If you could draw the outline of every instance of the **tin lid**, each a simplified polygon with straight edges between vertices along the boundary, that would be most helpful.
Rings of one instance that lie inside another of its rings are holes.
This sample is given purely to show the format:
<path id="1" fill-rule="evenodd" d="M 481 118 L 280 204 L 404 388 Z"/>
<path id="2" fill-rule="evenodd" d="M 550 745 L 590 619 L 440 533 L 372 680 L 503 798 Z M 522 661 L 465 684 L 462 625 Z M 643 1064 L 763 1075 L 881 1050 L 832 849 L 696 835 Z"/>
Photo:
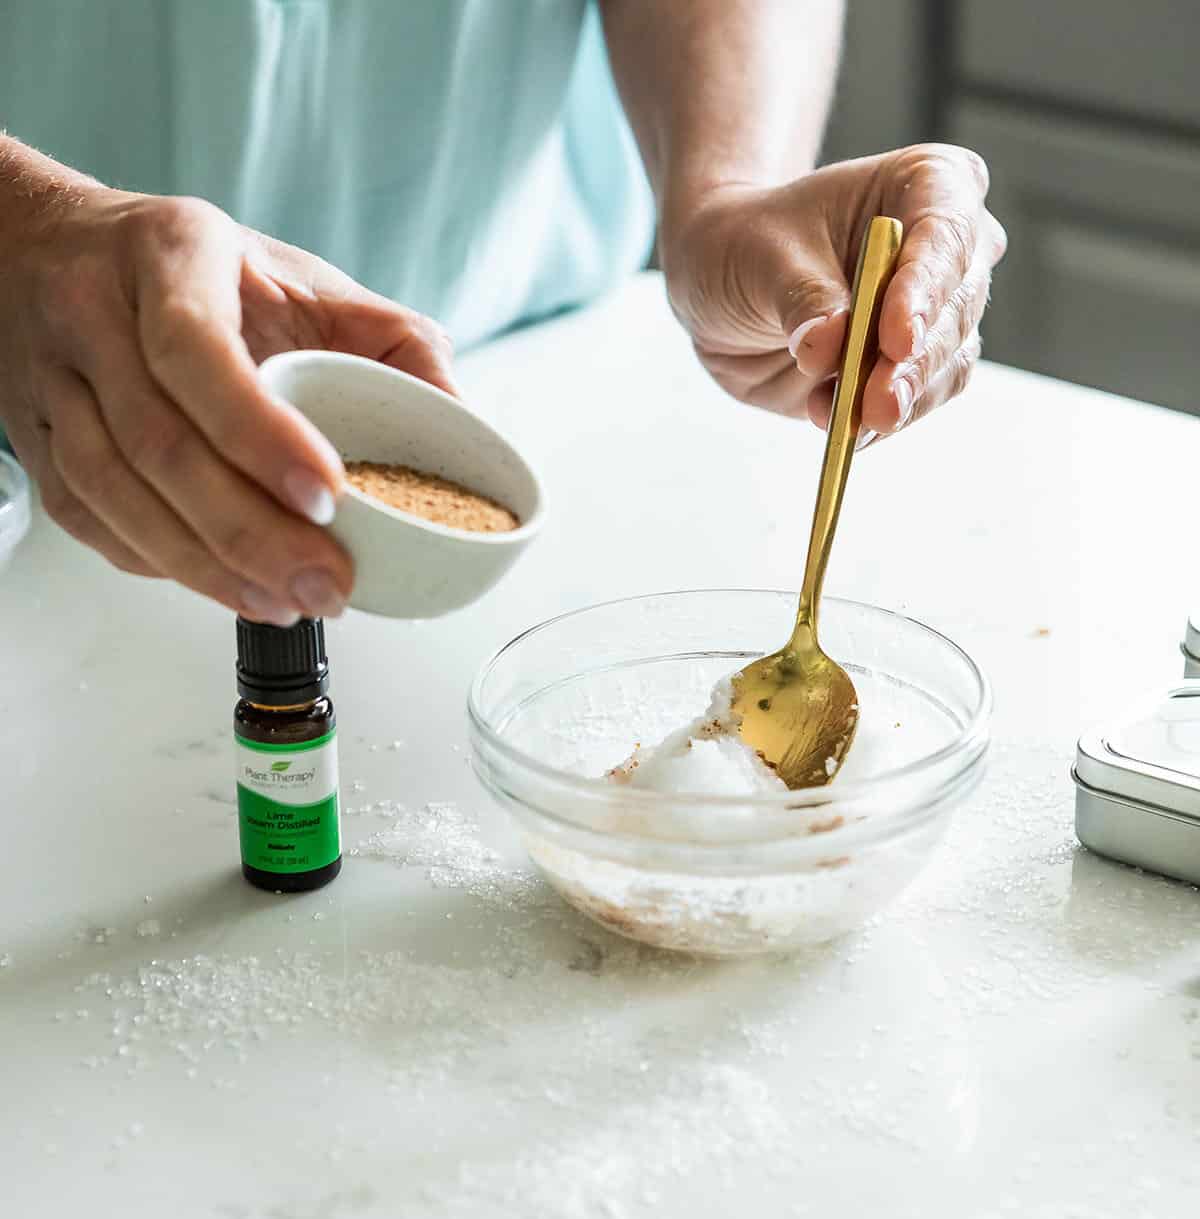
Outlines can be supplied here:
<path id="1" fill-rule="evenodd" d="M 1188 621 L 1184 641 L 1184 650 L 1200 662 L 1200 608 L 1191 612 Z"/>
<path id="2" fill-rule="evenodd" d="M 1195 678 L 1148 700 L 1133 717 L 1110 729 L 1086 733 L 1078 743 L 1075 775 L 1078 782 L 1100 791 L 1156 806 L 1200 821 L 1200 680 Z"/>

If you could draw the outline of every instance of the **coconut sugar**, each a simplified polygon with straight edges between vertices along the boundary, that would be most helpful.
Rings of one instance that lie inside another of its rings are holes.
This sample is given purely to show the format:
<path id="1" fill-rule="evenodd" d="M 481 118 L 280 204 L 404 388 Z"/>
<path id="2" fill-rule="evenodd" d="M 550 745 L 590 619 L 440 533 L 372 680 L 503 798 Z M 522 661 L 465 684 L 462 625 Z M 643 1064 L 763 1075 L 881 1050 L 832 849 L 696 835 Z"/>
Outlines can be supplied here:
<path id="1" fill-rule="evenodd" d="M 346 477 L 349 484 L 365 494 L 390 506 L 442 525 L 473 532 L 507 532 L 517 529 L 520 521 L 509 509 L 448 479 L 420 472 L 406 466 L 366 461 L 346 462 Z"/>

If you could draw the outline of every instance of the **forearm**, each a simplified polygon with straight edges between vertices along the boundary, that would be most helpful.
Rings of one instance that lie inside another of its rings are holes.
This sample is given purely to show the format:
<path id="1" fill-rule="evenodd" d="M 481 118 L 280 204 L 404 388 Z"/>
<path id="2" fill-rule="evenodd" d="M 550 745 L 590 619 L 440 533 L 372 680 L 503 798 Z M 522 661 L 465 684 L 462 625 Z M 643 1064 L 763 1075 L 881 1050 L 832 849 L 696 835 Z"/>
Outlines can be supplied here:
<path id="1" fill-rule="evenodd" d="M 664 225 L 691 210 L 709 191 L 730 185 L 772 186 L 796 178 L 814 167 L 832 94 L 840 48 L 843 0 L 600 0 L 614 76 L 653 186 Z"/>
<path id="2" fill-rule="evenodd" d="M 101 189 L 100 184 L 88 176 L 59 163 L 0 130 L 0 241 L 21 240 L 31 227 L 50 219 L 61 209 L 73 206 L 95 190 Z"/>

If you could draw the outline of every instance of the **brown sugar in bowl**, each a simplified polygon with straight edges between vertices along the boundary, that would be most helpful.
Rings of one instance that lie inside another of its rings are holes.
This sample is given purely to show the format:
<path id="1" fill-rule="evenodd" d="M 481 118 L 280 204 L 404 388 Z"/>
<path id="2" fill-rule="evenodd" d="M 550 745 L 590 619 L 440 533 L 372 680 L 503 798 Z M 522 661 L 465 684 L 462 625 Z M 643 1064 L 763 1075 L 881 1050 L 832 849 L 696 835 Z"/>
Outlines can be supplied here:
<path id="1" fill-rule="evenodd" d="M 503 576 L 541 530 L 545 514 L 542 484 L 525 458 L 506 437 L 459 400 L 417 378 L 372 360 L 346 354 L 312 350 L 282 353 L 263 362 L 259 375 L 268 390 L 303 413 L 328 439 L 347 462 L 365 461 L 376 467 L 402 467 L 443 480 L 510 512 L 517 527 L 490 531 L 445 524 L 365 492 L 348 480 L 329 530 L 355 561 L 355 583 L 348 603 L 354 608 L 395 618 L 433 618 L 478 601 Z"/>
<path id="2" fill-rule="evenodd" d="M 347 482 L 361 492 L 394 508 L 451 528 L 483 533 L 506 532 L 519 528 L 520 522 L 512 511 L 488 497 L 479 494 L 451 480 L 403 466 L 371 461 L 354 460 L 345 462 Z"/>

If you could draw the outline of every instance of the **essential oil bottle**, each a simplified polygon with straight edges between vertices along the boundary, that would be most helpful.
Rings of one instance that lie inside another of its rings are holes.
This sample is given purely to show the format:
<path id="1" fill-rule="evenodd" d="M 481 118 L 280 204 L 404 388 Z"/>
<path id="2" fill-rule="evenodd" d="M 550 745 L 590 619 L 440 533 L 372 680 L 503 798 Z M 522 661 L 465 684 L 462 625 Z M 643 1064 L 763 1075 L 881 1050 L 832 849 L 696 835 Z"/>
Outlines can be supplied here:
<path id="1" fill-rule="evenodd" d="M 293 892 L 318 888 L 335 878 L 342 868 L 335 710 L 327 694 L 329 678 L 322 620 L 302 619 L 287 629 L 237 618 L 237 686 L 240 697 L 234 712 L 238 810 L 243 875 L 250 883 L 270 891 Z"/>

